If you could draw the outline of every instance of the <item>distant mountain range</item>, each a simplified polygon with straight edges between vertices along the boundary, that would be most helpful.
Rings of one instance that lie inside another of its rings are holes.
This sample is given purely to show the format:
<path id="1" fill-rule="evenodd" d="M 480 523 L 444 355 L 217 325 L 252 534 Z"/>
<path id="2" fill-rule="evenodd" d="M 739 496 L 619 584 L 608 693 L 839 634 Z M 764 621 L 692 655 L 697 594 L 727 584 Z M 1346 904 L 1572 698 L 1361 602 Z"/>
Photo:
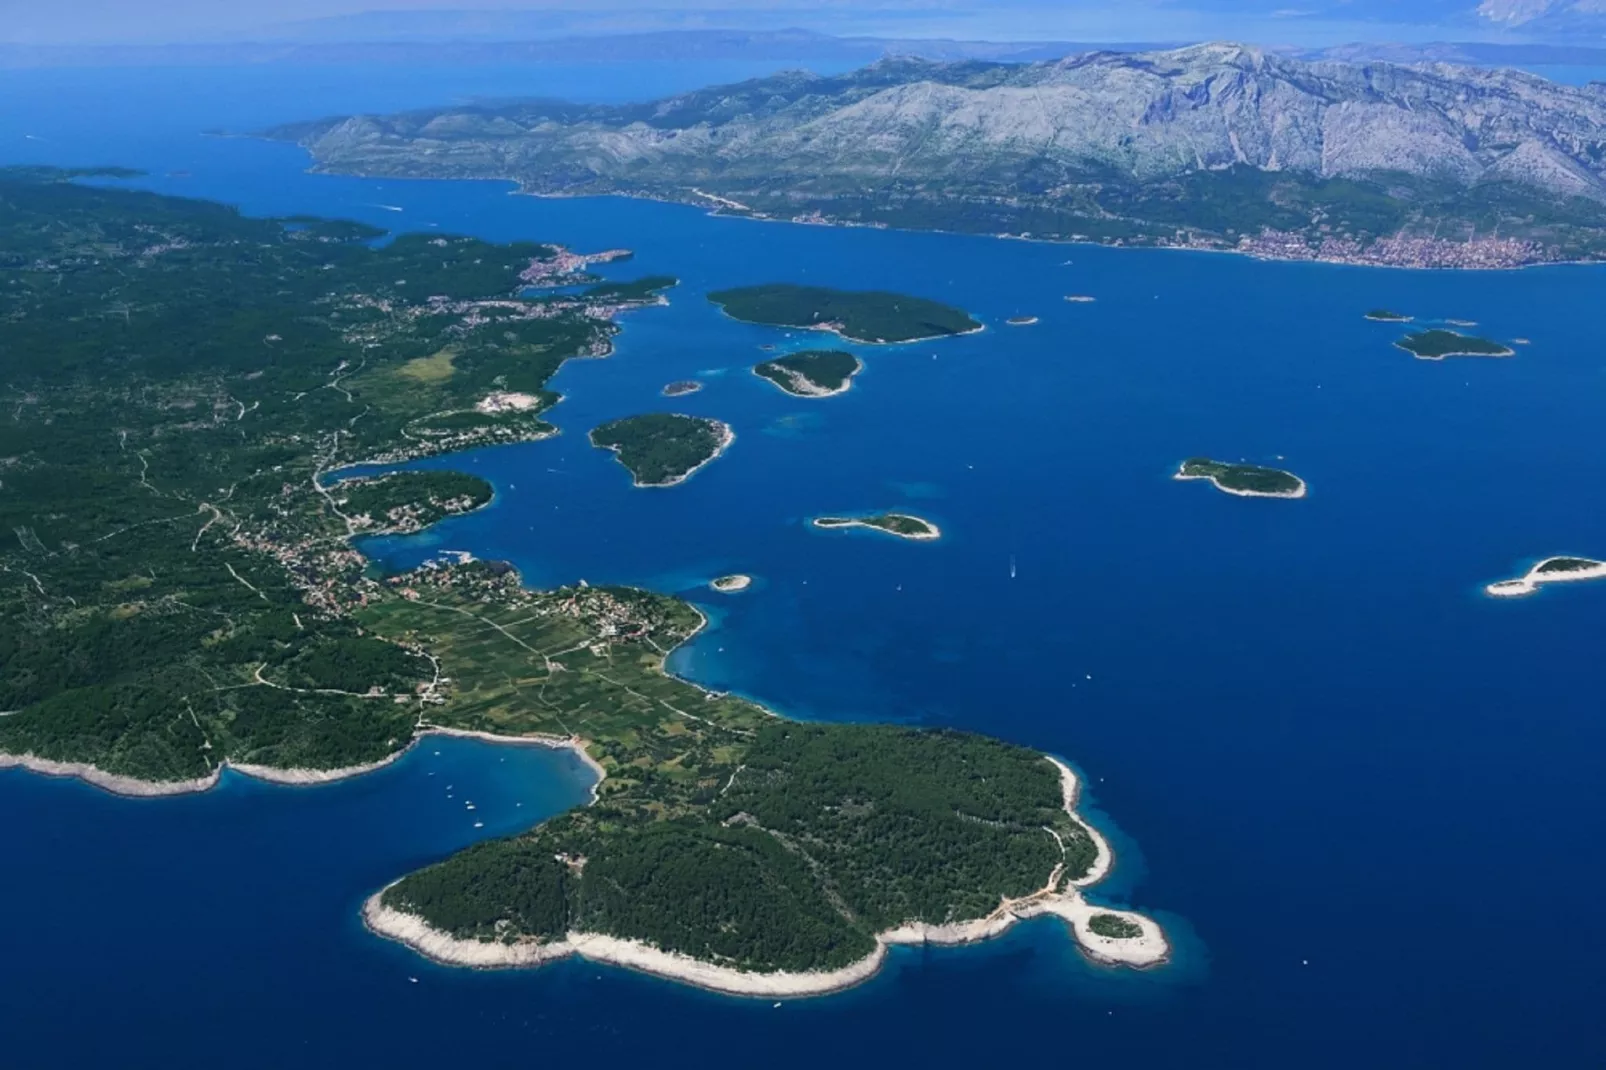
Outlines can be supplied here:
<path id="1" fill-rule="evenodd" d="M 1092 51 L 1138 52 L 1171 46 L 1164 42 L 1001 41 L 832 35 L 801 29 L 704 29 L 486 39 L 473 35 L 423 32 L 436 22 L 422 20 L 416 34 L 360 36 L 369 23 L 359 19 L 339 22 L 353 36 L 344 37 L 332 29 L 278 39 L 159 45 L 0 45 L 0 68 L 111 66 L 223 66 L 277 64 L 491 64 L 731 60 L 862 65 L 887 56 L 911 56 L 944 61 L 972 59 L 1017 63 L 1049 60 Z M 1358 62 L 1378 60 L 1402 63 L 1441 62 L 1487 66 L 1573 65 L 1606 67 L 1606 47 L 1572 44 L 1442 42 L 1413 44 L 1370 42 L 1314 49 L 1287 47 L 1269 50 L 1302 59 L 1335 59 Z"/>
<path id="2" fill-rule="evenodd" d="M 322 170 L 384 175 L 506 178 L 542 194 L 624 193 L 687 201 L 781 217 L 1210 246 L 1239 245 L 1272 231 L 1288 256 L 1295 238 L 1338 259 L 1368 259 L 1368 249 L 1407 234 L 1426 241 L 1511 240 L 1500 262 L 1598 255 L 1606 242 L 1606 86 L 1565 87 L 1522 72 L 1450 66 L 1300 60 L 1228 43 L 1159 52 L 1086 54 L 1031 65 L 893 58 L 835 78 L 794 72 L 637 105 L 594 106 L 538 101 L 331 119 L 281 128 L 270 135 L 306 145 Z M 1459 256 L 1416 250 L 1373 259 L 1456 263 Z"/>

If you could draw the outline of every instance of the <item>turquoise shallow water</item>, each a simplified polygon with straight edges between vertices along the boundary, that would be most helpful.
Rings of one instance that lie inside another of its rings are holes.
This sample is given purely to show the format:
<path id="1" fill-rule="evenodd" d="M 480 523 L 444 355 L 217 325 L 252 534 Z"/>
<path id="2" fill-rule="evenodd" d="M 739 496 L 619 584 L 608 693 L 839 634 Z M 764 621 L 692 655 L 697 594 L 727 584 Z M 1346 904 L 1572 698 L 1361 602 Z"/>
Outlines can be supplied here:
<path id="1" fill-rule="evenodd" d="M 1083 767 L 1120 862 L 1101 896 L 1158 912 L 1180 937 L 1177 964 L 1141 975 L 1089 967 L 1050 921 L 974 949 L 898 953 L 886 975 L 842 997 L 772 1009 L 575 963 L 521 975 L 438 970 L 361 932 L 354 906 L 397 872 L 584 795 L 561 756 L 452 742 L 439 757 L 483 798 L 527 802 L 478 831 L 443 796 L 422 752 L 370 779 L 304 792 L 233 782 L 206 798 L 137 804 L 15 773 L 0 775 L 3 934 L 15 964 L 0 992 L 0 1022 L 18 1066 L 77 1063 L 133 1051 L 166 1065 L 378 1062 L 522 1065 L 591 1056 L 791 1064 L 1087 1058 L 1144 1065 L 1592 1066 L 1602 1062 L 1600 860 L 1603 663 L 1596 652 L 1606 589 L 1587 585 L 1497 605 L 1478 589 L 1554 551 L 1605 557 L 1601 268 L 1564 268 L 1481 275 L 1394 272 L 714 219 L 692 209 L 620 200 L 533 201 L 492 185 L 310 177 L 294 148 L 195 135 L 195 130 L 331 112 L 418 86 L 301 85 L 267 100 L 218 74 L 218 91 L 139 129 L 119 125 L 153 89 L 81 76 L 0 121 L 9 158 L 148 164 L 150 188 L 227 199 L 254 213 L 320 212 L 403 226 L 638 250 L 615 275 L 667 272 L 683 278 L 668 307 L 631 315 L 613 357 L 564 368 L 558 440 L 439 461 L 487 475 L 500 491 L 489 510 L 369 550 L 396 566 L 451 548 L 515 560 L 531 583 L 630 582 L 681 593 L 712 609 L 716 627 L 674 657 L 677 670 L 800 716 L 961 725 L 1066 755 Z M 989 325 L 982 335 L 905 347 L 857 347 L 868 367 L 844 397 L 802 402 L 747 374 L 763 343 L 795 348 L 820 341 L 728 321 L 702 299 L 708 289 L 770 279 L 898 288 L 962 305 Z M 729 454 L 677 489 L 643 492 L 583 432 L 610 417 L 662 408 L 721 417 L 739 435 Z M 1421 363 L 1390 347 L 1397 329 L 1360 318 L 1377 304 L 1533 342 L 1509 361 Z M 1290 466 L 1312 487 L 1302 502 L 1241 501 L 1168 478 L 1181 458 L 1197 453 Z M 809 530 L 811 514 L 884 508 L 930 516 L 946 533 L 934 546 Z M 714 596 L 705 581 L 734 570 L 760 578 L 743 596 Z M 709 387 L 670 403 L 658 389 L 687 376 Z M 69 106 L 117 90 L 108 119 Z"/>

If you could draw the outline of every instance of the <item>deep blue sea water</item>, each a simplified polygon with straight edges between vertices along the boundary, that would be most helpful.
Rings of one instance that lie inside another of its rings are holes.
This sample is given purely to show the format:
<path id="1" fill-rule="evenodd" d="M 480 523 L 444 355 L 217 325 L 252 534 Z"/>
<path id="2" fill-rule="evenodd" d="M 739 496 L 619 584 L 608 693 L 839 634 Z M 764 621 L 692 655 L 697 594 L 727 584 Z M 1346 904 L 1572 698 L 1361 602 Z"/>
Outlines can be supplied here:
<path id="1" fill-rule="evenodd" d="M 677 670 L 804 717 L 878 719 L 973 728 L 1070 757 L 1089 775 L 1094 816 L 1117 843 L 1118 870 L 1096 895 L 1158 913 L 1180 944 L 1176 963 L 1141 975 L 1089 966 L 1053 921 L 1031 923 L 979 948 L 895 954 L 886 973 L 852 993 L 773 1009 L 576 962 L 522 974 L 438 969 L 362 932 L 355 907 L 395 874 L 584 798 L 584 780 L 564 755 L 444 740 L 371 777 L 319 789 L 276 789 L 232 778 L 203 798 L 133 802 L 15 772 L 0 774 L 1 1062 L 29 1068 L 119 1061 L 136 1066 L 558 1065 L 584 1056 L 679 1065 L 992 1065 L 1029 1059 L 1131 1065 L 1585 1067 L 1605 1064 L 1602 880 L 1606 588 L 1584 585 L 1497 604 L 1479 590 L 1551 552 L 1606 556 L 1602 268 L 1455 274 L 1258 263 L 1234 257 L 717 220 L 692 209 L 625 200 L 535 201 L 493 185 L 308 176 L 295 148 L 195 134 L 341 111 L 526 91 L 621 99 L 745 73 L 664 67 L 481 72 L 472 84 L 387 81 L 355 69 L 314 83 L 270 85 L 262 71 L 1 75 L 0 160 L 146 165 L 148 188 L 227 200 L 252 213 L 316 212 L 409 227 L 637 250 L 614 274 L 677 274 L 670 307 L 631 314 L 611 359 L 573 362 L 558 377 L 560 439 L 440 460 L 488 476 L 500 490 L 493 507 L 420 536 L 368 546 L 397 566 L 452 548 L 516 561 L 530 583 L 629 582 L 680 593 L 711 609 L 717 626 L 674 657 Z M 959 304 L 988 324 L 982 335 L 903 347 L 855 347 L 869 365 L 848 394 L 824 402 L 790 398 L 747 372 L 766 344 L 797 348 L 821 341 L 725 320 L 702 297 L 711 288 L 779 279 L 898 289 Z M 721 417 L 739 436 L 727 455 L 672 491 L 639 490 L 583 433 L 607 418 L 663 408 Z M 1475 319 L 1490 337 L 1532 339 L 1511 361 L 1426 363 L 1390 347 L 1398 329 L 1360 318 L 1378 304 L 1432 319 Z M 1243 501 L 1168 476 L 1194 453 L 1289 466 L 1311 484 L 1304 502 Z M 811 514 L 903 508 L 942 524 L 936 545 L 809 530 Z M 714 596 L 706 580 L 734 570 L 760 579 L 745 595 Z M 709 388 L 668 402 L 659 388 L 688 376 Z"/>

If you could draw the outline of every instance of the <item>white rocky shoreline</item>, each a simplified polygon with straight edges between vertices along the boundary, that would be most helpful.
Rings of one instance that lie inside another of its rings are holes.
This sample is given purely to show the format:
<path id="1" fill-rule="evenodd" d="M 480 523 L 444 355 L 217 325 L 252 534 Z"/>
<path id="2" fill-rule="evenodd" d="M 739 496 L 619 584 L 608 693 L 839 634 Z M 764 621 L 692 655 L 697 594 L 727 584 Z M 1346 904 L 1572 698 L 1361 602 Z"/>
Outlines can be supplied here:
<path id="1" fill-rule="evenodd" d="M 1045 756 L 1059 770 L 1065 809 L 1087 831 L 1097 849 L 1094 862 L 1084 876 L 1063 882 L 1063 865 L 1055 867 L 1043 889 L 1015 900 L 1004 899 L 993 913 L 981 919 L 943 925 L 911 923 L 877 934 L 875 949 L 861 959 L 837 970 L 753 972 L 717 965 L 639 941 L 573 930 L 560 941 L 542 943 L 531 940 L 505 942 L 459 939 L 430 926 L 423 918 L 387 906 L 382 899 L 390 885 L 369 897 L 362 908 L 365 925 L 376 934 L 402 943 L 438 963 L 479 968 L 531 967 L 575 956 L 594 962 L 622 967 L 729 995 L 766 998 L 817 996 L 837 992 L 868 980 L 882 968 L 890 947 L 902 945 L 962 945 L 1001 935 L 1020 920 L 1051 914 L 1065 919 L 1084 953 L 1100 963 L 1141 968 L 1160 965 L 1169 959 L 1170 946 L 1159 924 L 1138 913 L 1090 904 L 1080 890 L 1105 878 L 1113 864 L 1113 853 L 1104 837 L 1074 813 L 1081 784 L 1070 766 L 1056 758 Z M 1127 938 L 1102 937 L 1090 928 L 1092 918 L 1109 914 L 1139 927 L 1140 935 Z"/>
<path id="2" fill-rule="evenodd" d="M 1225 485 L 1214 475 L 1188 473 L 1184 467 L 1175 473 L 1172 478 L 1178 481 L 1208 480 L 1219 492 L 1241 497 L 1285 499 L 1301 499 L 1307 496 L 1308 486 L 1303 478 L 1285 472 L 1298 482 L 1298 487 L 1290 491 L 1259 491 L 1229 487 Z"/>
<path id="3" fill-rule="evenodd" d="M 90 763 L 58 761 L 28 753 L 16 754 L 0 752 L 0 769 L 19 768 L 45 776 L 76 779 L 116 795 L 132 798 L 158 798 L 200 793 L 216 788 L 225 769 L 257 780 L 283 786 L 317 786 L 368 774 L 398 761 L 430 736 L 449 736 L 480 739 L 501 744 L 540 746 L 574 751 L 600 781 L 606 775 L 602 766 L 586 752 L 587 740 L 547 736 L 513 736 L 437 726 L 423 726 L 406 746 L 375 762 L 331 769 L 284 768 L 226 760 L 204 777 L 175 780 L 148 780 L 106 772 Z"/>
<path id="4" fill-rule="evenodd" d="M 1524 575 L 1514 579 L 1499 581 L 1487 585 L 1484 590 L 1487 595 L 1498 598 L 1523 597 L 1537 592 L 1542 585 L 1553 583 L 1585 581 L 1606 578 L 1606 562 L 1580 557 L 1552 556 L 1539 561 Z M 1564 560 L 1570 560 L 1589 563 L 1578 568 L 1562 569 L 1546 569 L 1547 565 Z"/>

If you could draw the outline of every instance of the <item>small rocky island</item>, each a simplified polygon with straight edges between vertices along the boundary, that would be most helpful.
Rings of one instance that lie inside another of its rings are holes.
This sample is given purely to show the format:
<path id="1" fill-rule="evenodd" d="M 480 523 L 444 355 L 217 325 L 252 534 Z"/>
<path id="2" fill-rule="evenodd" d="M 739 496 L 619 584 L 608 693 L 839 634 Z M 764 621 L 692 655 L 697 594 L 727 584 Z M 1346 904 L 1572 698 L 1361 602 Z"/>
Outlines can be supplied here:
<path id="1" fill-rule="evenodd" d="M 1521 577 L 1489 584 L 1485 589 L 1487 594 L 1494 597 L 1518 597 L 1533 594 L 1544 584 L 1559 582 L 1573 582 L 1606 578 L 1606 562 L 1587 558 L 1568 556 L 1557 556 L 1544 559 Z"/>
<path id="2" fill-rule="evenodd" d="M 895 513 L 886 513 L 863 517 L 848 517 L 826 516 L 813 519 L 811 524 L 817 528 L 833 530 L 863 528 L 917 541 L 929 541 L 938 539 L 941 533 L 937 525 L 927 520 L 907 514 Z"/>
<path id="3" fill-rule="evenodd" d="M 1192 458 L 1183 463 L 1173 478 L 1177 480 L 1209 480 L 1217 489 L 1229 494 L 1248 497 L 1301 498 L 1307 494 L 1307 487 L 1303 480 L 1289 472 L 1273 468 L 1254 465 L 1225 463 L 1203 458 Z"/>
<path id="4" fill-rule="evenodd" d="M 826 331 L 860 343 L 887 344 L 929 340 L 980 331 L 984 326 L 961 310 L 931 300 L 883 291 L 848 291 L 792 284 L 769 284 L 718 291 L 708 295 L 732 319 L 764 325 Z"/>
<path id="5" fill-rule="evenodd" d="M 759 364 L 753 370 L 756 375 L 769 381 L 787 393 L 800 397 L 817 398 L 832 396 L 847 391 L 853 378 L 863 367 L 862 362 L 851 353 L 833 350 L 813 350 L 793 354 Z"/>
<path id="6" fill-rule="evenodd" d="M 737 593 L 748 589 L 752 583 L 752 577 L 744 574 L 733 574 L 719 577 L 710 582 L 710 587 L 715 591 L 721 593 Z"/>
<path id="7" fill-rule="evenodd" d="M 669 397 L 676 397 L 695 393 L 703 389 L 704 384 L 696 380 L 680 380 L 667 384 L 661 391 L 662 396 Z"/>
<path id="8" fill-rule="evenodd" d="M 1402 349 L 1423 360 L 1442 360 L 1449 357 L 1511 357 L 1515 351 L 1507 346 L 1483 338 L 1461 334 L 1456 331 L 1440 328 L 1409 334 L 1395 343 L 1396 347 Z"/>
<path id="9" fill-rule="evenodd" d="M 1369 321 L 1391 323 L 1404 323 L 1412 321 L 1412 317 L 1389 309 L 1377 308 L 1365 312 L 1365 318 Z"/>
<path id="10" fill-rule="evenodd" d="M 734 439 L 734 434 L 728 425 L 714 419 L 675 414 L 655 413 L 622 418 L 600 426 L 589 433 L 593 446 L 614 451 L 618 459 L 631 473 L 637 487 L 666 487 L 681 483 L 696 471 L 720 455 Z"/>
<path id="11" fill-rule="evenodd" d="M 1007 326 L 1018 327 L 1029 326 L 1037 324 L 1039 320 L 1037 316 L 1024 315 L 1011 317 L 1006 320 Z"/>

